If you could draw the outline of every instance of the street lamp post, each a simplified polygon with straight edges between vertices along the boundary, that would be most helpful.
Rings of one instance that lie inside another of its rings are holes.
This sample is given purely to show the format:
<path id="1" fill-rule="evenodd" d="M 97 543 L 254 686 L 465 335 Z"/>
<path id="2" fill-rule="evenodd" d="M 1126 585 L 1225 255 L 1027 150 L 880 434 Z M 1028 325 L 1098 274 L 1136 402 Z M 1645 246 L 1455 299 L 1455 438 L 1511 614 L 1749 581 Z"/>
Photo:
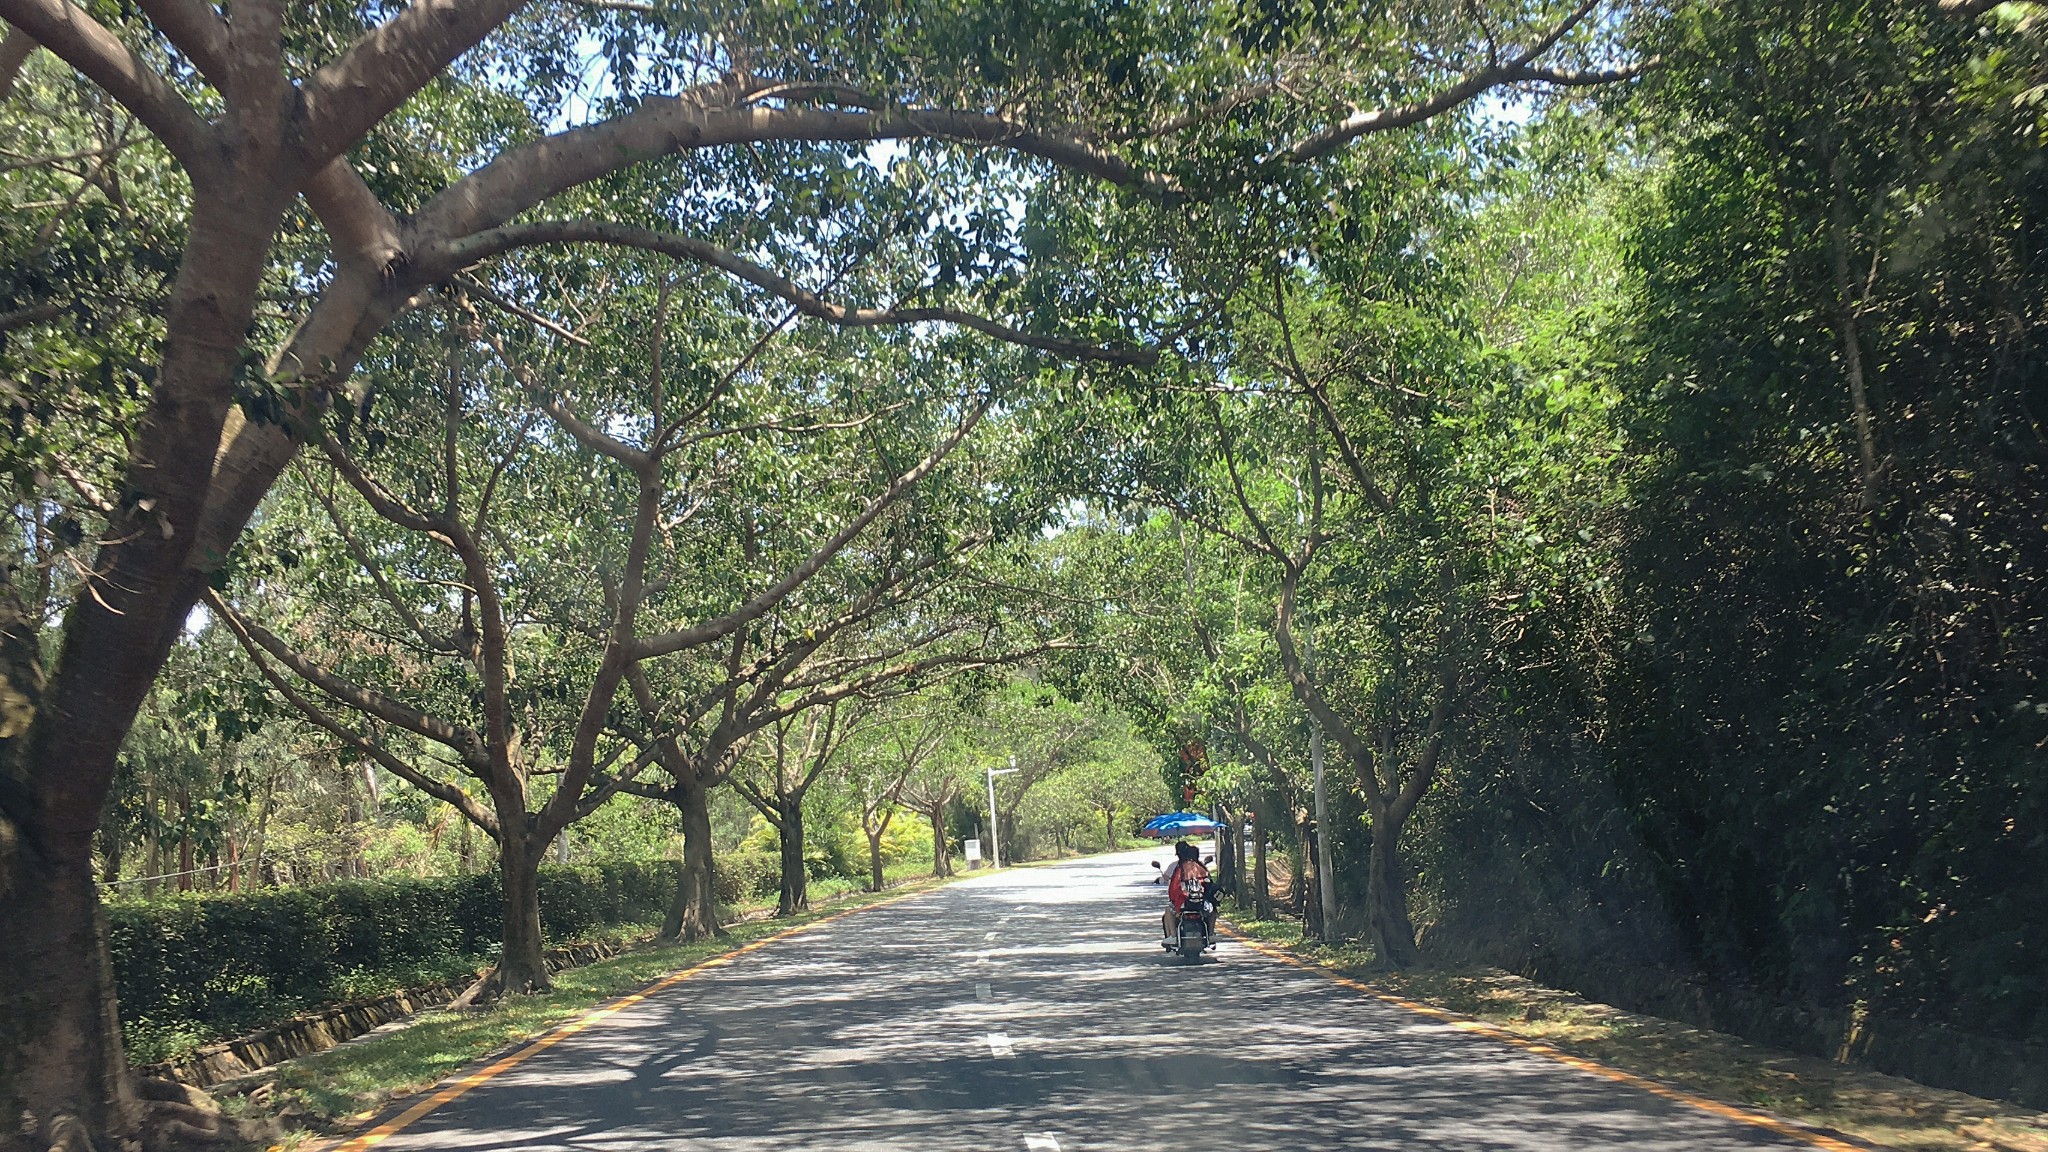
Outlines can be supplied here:
<path id="1" fill-rule="evenodd" d="M 995 799 L 994 780 L 996 776 L 1013 774 L 1017 772 L 1015 755 L 1010 755 L 1009 760 L 1011 767 L 1004 769 L 989 767 L 987 777 L 988 802 L 990 814 L 991 867 L 999 869 L 1001 865 L 1000 847 L 998 826 L 999 822 Z"/>

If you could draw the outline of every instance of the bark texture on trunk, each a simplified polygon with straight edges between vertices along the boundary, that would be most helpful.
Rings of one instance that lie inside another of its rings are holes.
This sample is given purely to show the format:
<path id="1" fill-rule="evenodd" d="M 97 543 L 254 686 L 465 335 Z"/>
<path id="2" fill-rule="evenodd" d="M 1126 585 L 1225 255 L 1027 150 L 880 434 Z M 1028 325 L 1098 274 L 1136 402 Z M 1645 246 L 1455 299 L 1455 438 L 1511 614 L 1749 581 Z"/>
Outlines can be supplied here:
<path id="1" fill-rule="evenodd" d="M 998 863 L 1014 863 L 1024 858 L 1019 841 L 1015 834 L 1016 824 L 1014 810 L 1003 814 L 998 823 L 1000 835 L 995 844 L 1001 849 L 1001 859 Z"/>
<path id="2" fill-rule="evenodd" d="M 546 990 L 552 986 L 544 961 L 544 944 L 538 889 L 538 866 L 545 844 L 538 853 L 530 840 L 515 832 L 508 834 L 500 855 L 504 918 L 501 955 L 496 976 L 496 991 L 511 996 Z"/>
<path id="3" fill-rule="evenodd" d="M 1115 814 L 1113 810 L 1105 810 L 1105 851 L 1115 851 L 1117 844 L 1115 825 Z"/>
<path id="4" fill-rule="evenodd" d="M 1238 856 L 1234 820 L 1226 810 L 1219 810 L 1219 822 L 1222 826 L 1217 835 L 1216 870 L 1220 886 L 1226 892 L 1234 893 L 1239 889 Z"/>
<path id="5" fill-rule="evenodd" d="M 878 831 L 868 834 L 871 875 L 871 891 L 878 893 L 884 889 L 883 865 L 881 847 L 882 832 Z"/>
<path id="6" fill-rule="evenodd" d="M 1253 873 L 1253 907 L 1255 917 L 1263 920 L 1271 917 L 1270 881 L 1267 858 L 1266 825 L 1263 818 L 1255 814 L 1252 819 L 1254 864 Z"/>
<path id="7" fill-rule="evenodd" d="M 196 189 L 187 247 L 167 306 L 165 338 L 149 407 L 135 435 L 119 509 L 108 521 L 91 594 L 80 594 L 66 616 L 54 674 L 47 685 L 22 681 L 23 662 L 9 657 L 3 703 L 18 704 L 0 723 L 0 939 L 0 1142 L 51 1144 L 55 1125 L 103 1146 L 127 1146 L 141 1137 L 144 1111 L 125 1061 L 93 874 L 91 846 L 114 777 L 119 749 L 199 590 L 187 573 L 193 545 L 211 487 L 213 465 L 270 243 L 293 193 L 257 181 L 213 180 Z M 34 636 L 18 619 L 0 621 L 9 649 Z"/>
<path id="8" fill-rule="evenodd" d="M 929 809 L 926 814 L 932 828 L 934 858 L 933 873 L 935 877 L 949 877 L 952 873 L 950 862 L 950 854 L 944 824 L 944 805 L 940 804 Z"/>
<path id="9" fill-rule="evenodd" d="M 1306 934 L 1320 938 L 1324 927 L 1320 886 L 1323 880 L 1318 862 L 1320 858 L 1317 837 L 1319 833 L 1307 812 L 1298 813 L 1298 826 L 1303 858 L 1299 872 L 1304 930 Z"/>
<path id="10" fill-rule="evenodd" d="M 1398 850 L 1402 820 L 1389 813 L 1379 813 L 1373 818 L 1368 879 L 1368 930 L 1381 962 L 1400 969 L 1413 965 L 1418 957 L 1414 930 L 1409 915 L 1404 872 Z"/>
<path id="11" fill-rule="evenodd" d="M 1838 300 L 1835 323 L 1850 391 L 1852 415 L 1857 438 L 1859 462 L 1859 499 L 1865 512 L 1876 508 L 1880 501 L 1881 467 L 1867 385 L 1859 313 L 1870 289 L 1868 284 L 1859 292 L 1850 265 L 1851 228 L 1847 221 L 1838 180 L 1831 239 L 1831 245 Z M 1873 265 L 1870 278 L 1875 279 L 1877 268 Z"/>
<path id="12" fill-rule="evenodd" d="M 800 796 L 778 798 L 778 828 L 781 854 L 778 914 L 784 916 L 808 909 L 808 878 L 804 860 L 805 846 L 802 800 Z"/>
<path id="13" fill-rule="evenodd" d="M 55 858 L 25 840 L 8 820 L 0 819 L 0 925 L 0 970 L 9 976 L 0 982 L 0 1105 L 8 1122 L 0 1127 L 0 1149 L 48 1147 L 67 1125 L 82 1125 L 86 1132 L 122 1138 L 138 1133 L 143 1113 L 127 1068 L 104 943 L 102 915 L 88 863 Z M 36 932 L 19 930 L 33 923 Z"/>
<path id="14" fill-rule="evenodd" d="M 685 784 L 670 791 L 671 800 L 680 808 L 684 843 L 676 896 L 663 928 L 664 937 L 690 942 L 711 937 L 720 931 L 716 909 L 715 876 L 708 789 Z"/>

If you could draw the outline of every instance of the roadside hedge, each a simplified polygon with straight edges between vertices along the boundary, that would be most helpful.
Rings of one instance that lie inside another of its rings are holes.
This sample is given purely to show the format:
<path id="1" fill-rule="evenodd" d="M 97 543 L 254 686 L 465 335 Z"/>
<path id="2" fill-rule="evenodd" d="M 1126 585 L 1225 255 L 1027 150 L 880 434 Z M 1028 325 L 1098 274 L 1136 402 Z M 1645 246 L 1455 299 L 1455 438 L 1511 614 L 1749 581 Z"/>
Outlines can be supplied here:
<path id="1" fill-rule="evenodd" d="M 778 892 L 780 881 L 780 858 L 776 852 L 751 849 L 743 849 L 729 855 L 717 857 L 714 867 L 714 887 L 716 898 L 721 904 L 736 905 L 764 897 L 772 897 Z"/>
<path id="2" fill-rule="evenodd" d="M 109 952 L 133 1058 L 142 1062 L 268 1025 L 322 1005 L 458 977 L 493 961 L 500 936 L 500 882 L 495 872 L 453 877 L 344 881 L 297 889 L 198 895 L 108 904 Z M 675 891 L 675 865 L 670 862 L 629 862 L 542 868 L 539 887 L 544 931 L 551 944 L 573 941 L 605 928 L 659 922 Z"/>

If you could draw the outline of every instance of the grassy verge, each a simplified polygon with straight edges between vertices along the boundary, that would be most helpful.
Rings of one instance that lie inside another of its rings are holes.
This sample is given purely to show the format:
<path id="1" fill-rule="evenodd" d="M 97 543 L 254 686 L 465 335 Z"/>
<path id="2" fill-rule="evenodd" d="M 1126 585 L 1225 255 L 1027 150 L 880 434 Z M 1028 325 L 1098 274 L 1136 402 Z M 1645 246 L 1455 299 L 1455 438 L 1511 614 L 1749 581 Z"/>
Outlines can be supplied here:
<path id="1" fill-rule="evenodd" d="M 480 1058 L 529 1040 L 614 997 L 632 992 L 666 975 L 733 951 L 748 943 L 830 915 L 936 886 L 928 877 L 876 894 L 862 893 L 835 900 L 831 906 L 784 919 L 751 921 L 734 925 L 726 938 L 692 944 L 655 944 L 555 975 L 555 989 L 543 995 L 508 998 L 475 1010 L 424 1012 L 401 1030 L 378 1033 L 278 1066 L 259 1083 L 248 1085 L 241 1096 L 223 1101 L 230 1112 L 275 1114 L 292 1134 L 286 1145 L 291 1148 L 314 1136 L 342 1131 L 370 1117 L 392 1100 L 419 1092 Z"/>
<path id="2" fill-rule="evenodd" d="M 1927 1086 L 1861 1068 L 1772 1049 L 1690 1025 L 1622 1011 L 1491 968 L 1424 968 L 1395 973 L 1375 968 L 1367 951 L 1354 947 L 1326 947 L 1302 940 L 1298 923 L 1231 919 L 1230 924 L 1246 935 L 1400 997 L 1442 1008 L 1594 1061 L 1734 1105 L 1765 1110 L 1810 1125 L 1830 1129 L 1881 1148 L 1915 1152 L 2048 1152 L 2048 1116 L 2023 1108 Z"/>
<path id="3" fill-rule="evenodd" d="M 864 894 L 869 876 L 864 872 L 857 875 L 824 877 L 812 880 L 808 887 L 810 899 L 815 903 L 828 901 L 836 902 Z M 892 889 L 930 877 L 932 862 L 928 854 L 886 863 L 883 872 L 885 887 Z M 775 901 L 771 898 L 759 903 L 758 908 L 772 909 Z M 963 866 L 959 859 L 955 858 L 956 870 Z"/>

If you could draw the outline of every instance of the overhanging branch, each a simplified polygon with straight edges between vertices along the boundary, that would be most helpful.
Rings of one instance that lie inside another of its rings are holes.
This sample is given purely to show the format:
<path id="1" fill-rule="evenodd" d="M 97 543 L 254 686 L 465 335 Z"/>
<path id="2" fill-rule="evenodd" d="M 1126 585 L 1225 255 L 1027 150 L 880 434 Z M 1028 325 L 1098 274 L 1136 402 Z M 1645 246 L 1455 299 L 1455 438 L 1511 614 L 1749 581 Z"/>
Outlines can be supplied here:
<path id="1" fill-rule="evenodd" d="M 82 73 L 137 117 L 195 178 L 215 175 L 222 167 L 213 129 L 164 78 L 158 75 L 102 25 L 71 0 L 0 0 L 0 18 L 29 36 Z"/>
<path id="2" fill-rule="evenodd" d="M 953 431 L 919 463 L 895 479 L 838 533 L 786 575 L 733 612 L 703 624 L 640 640 L 631 650 L 631 659 L 642 660 L 668 655 L 718 640 L 759 618 L 811 578 L 888 509 L 945 460 L 981 421 L 994 399 L 991 394 L 976 402 Z"/>
<path id="3" fill-rule="evenodd" d="M 708 241 L 634 226 L 594 220 L 555 220 L 510 225 L 487 230 L 443 245 L 435 255 L 456 267 L 466 267 L 511 250 L 547 244 L 590 243 L 649 251 L 714 267 L 789 302 L 800 314 L 843 327 L 880 327 L 941 322 L 965 327 L 1006 342 L 1045 351 L 1069 359 L 1144 366 L 1157 362 L 1158 353 L 1150 349 L 1108 347 L 1024 331 L 980 315 L 950 307 L 862 308 L 827 301 L 784 276 Z"/>
<path id="4" fill-rule="evenodd" d="M 1568 85 L 1603 83 L 1627 78 L 1649 64 L 1630 70 L 1617 70 L 1609 80 L 1595 79 L 1601 73 L 1535 68 L 1534 61 L 1585 20 L 1600 0 L 1583 0 L 1570 14 L 1533 42 L 1502 59 L 1497 59 L 1428 97 L 1405 104 L 1353 112 L 1341 122 L 1306 137 L 1284 150 L 1281 158 L 1300 164 L 1323 156 L 1362 136 L 1408 127 L 1453 110 L 1498 85 L 1524 80 L 1543 81 Z"/>
<path id="5" fill-rule="evenodd" d="M 471 731 L 444 721 L 338 675 L 302 655 L 228 603 L 224 597 L 209 589 L 205 595 L 208 605 L 221 616 L 245 647 L 260 649 L 327 696 L 359 712 L 394 725 L 452 749 L 474 768 L 481 764 L 484 757 L 482 741 Z"/>
<path id="6" fill-rule="evenodd" d="M 520 9 L 527 0 L 414 0 L 394 17 L 360 37 L 338 58 L 319 68 L 302 87 L 307 122 L 306 145 L 315 160 L 323 162 L 338 155 Z"/>

